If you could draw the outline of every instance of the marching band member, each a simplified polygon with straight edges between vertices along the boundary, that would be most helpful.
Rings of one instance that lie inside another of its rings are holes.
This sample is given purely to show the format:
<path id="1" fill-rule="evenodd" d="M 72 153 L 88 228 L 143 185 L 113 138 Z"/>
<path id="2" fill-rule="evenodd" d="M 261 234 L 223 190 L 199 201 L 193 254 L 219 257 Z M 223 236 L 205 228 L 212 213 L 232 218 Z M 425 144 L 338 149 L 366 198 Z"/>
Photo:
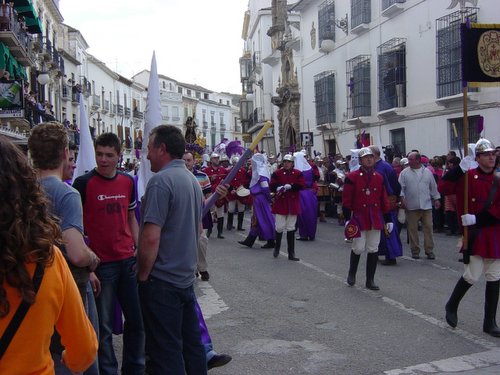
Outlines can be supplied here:
<path id="1" fill-rule="evenodd" d="M 374 170 L 375 161 L 371 148 L 365 147 L 359 151 L 359 159 L 361 167 L 355 171 L 348 174 L 345 180 L 342 204 L 352 211 L 351 219 L 357 223 L 359 236 L 353 239 L 347 285 L 354 286 L 356 279 L 356 274 L 361 254 L 367 251 L 366 276 L 366 288 L 373 290 L 380 290 L 374 282 L 374 277 L 378 260 L 378 247 L 380 239 L 380 231 L 385 230 L 390 234 L 394 225 L 390 220 L 390 207 L 382 176 Z"/>
<path id="2" fill-rule="evenodd" d="M 295 257 L 295 239 L 294 235 L 297 216 L 300 212 L 299 191 L 304 188 L 305 183 L 304 178 L 301 172 L 293 168 L 293 156 L 288 154 L 283 157 L 283 167 L 275 171 L 271 177 L 271 191 L 275 193 L 275 197 L 272 210 L 275 215 L 276 224 L 275 245 L 273 256 L 277 258 L 279 254 L 283 232 L 287 232 L 288 255 L 288 259 L 294 261 L 299 261 L 300 259 Z"/>
<path id="3" fill-rule="evenodd" d="M 220 165 L 220 155 L 214 152 L 210 155 L 211 166 L 207 167 L 202 170 L 203 173 L 207 174 L 210 180 L 212 191 L 213 194 L 217 187 L 227 175 L 227 170 Z M 224 210 L 225 198 L 218 200 L 215 204 L 215 211 L 217 219 L 217 229 L 218 233 L 217 238 L 223 239 L 224 214 Z M 211 233 L 211 228 L 207 233 L 207 237 L 209 237 Z"/>

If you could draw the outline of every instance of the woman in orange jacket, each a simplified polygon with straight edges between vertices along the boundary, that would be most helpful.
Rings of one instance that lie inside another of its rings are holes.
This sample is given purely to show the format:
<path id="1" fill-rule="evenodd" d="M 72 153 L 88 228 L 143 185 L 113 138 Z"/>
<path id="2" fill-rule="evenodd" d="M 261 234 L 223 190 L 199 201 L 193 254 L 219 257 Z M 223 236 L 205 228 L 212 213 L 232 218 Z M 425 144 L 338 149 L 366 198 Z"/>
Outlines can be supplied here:
<path id="1" fill-rule="evenodd" d="M 62 360 L 69 369 L 75 372 L 82 372 L 94 361 L 97 350 L 97 341 L 95 332 L 86 316 L 78 290 L 66 262 L 58 248 L 53 245 L 56 241 L 60 241 L 60 229 L 49 213 L 47 200 L 37 181 L 35 173 L 28 163 L 27 159 L 16 146 L 4 137 L 0 135 L 0 309 L 0 342 L 7 342 L 5 333 L 20 305 L 25 305 L 29 308 L 0 358 L 0 374 L 21 375 L 28 374 L 54 374 L 54 366 L 49 350 L 50 340 L 55 326 L 61 337 L 65 349 Z M 36 278 L 41 279 L 38 290 L 34 287 Z"/>

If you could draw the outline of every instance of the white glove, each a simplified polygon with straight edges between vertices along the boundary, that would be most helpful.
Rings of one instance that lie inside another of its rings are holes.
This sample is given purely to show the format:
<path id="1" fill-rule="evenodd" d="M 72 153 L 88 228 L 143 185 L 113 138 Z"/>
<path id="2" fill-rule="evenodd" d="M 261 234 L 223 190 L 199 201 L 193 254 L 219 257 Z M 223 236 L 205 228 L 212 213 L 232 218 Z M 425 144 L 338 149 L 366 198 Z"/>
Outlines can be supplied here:
<path id="1" fill-rule="evenodd" d="M 293 187 L 289 184 L 285 184 L 284 187 L 285 191 L 289 190 Z"/>
<path id="2" fill-rule="evenodd" d="M 278 186 L 277 191 L 278 193 L 284 190 L 286 188 L 283 186 Z"/>
<path id="3" fill-rule="evenodd" d="M 392 222 L 388 222 L 390 223 L 386 223 L 385 225 L 387 233 L 389 234 L 393 231 L 394 225 Z"/>
<path id="4" fill-rule="evenodd" d="M 471 169 L 474 169 L 478 167 L 478 163 L 472 158 L 474 157 L 467 155 L 469 156 L 464 157 L 460 162 L 460 167 L 464 173 Z"/>
<path id="5" fill-rule="evenodd" d="M 465 214 L 461 216 L 462 225 L 464 226 L 468 226 L 475 225 L 476 223 L 476 216 L 472 214 Z"/>

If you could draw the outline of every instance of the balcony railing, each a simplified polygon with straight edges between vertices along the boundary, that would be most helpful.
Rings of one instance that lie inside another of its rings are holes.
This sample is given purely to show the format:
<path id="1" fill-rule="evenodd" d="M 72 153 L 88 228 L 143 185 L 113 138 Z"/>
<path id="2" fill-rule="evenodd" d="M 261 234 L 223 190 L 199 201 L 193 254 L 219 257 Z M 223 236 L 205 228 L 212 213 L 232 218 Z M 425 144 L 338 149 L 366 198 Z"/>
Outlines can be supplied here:
<path id="1" fill-rule="evenodd" d="M 178 116 L 172 116 L 172 121 L 176 122 L 180 121 L 180 117 Z"/>
<path id="2" fill-rule="evenodd" d="M 133 118 L 138 119 L 144 119 L 144 114 L 143 112 L 136 109 L 134 110 L 133 111 Z"/>
<path id="3" fill-rule="evenodd" d="M 203 121 L 203 130 L 206 130 L 204 131 L 208 130 L 208 123 L 207 121 Z"/>
<path id="4" fill-rule="evenodd" d="M 110 112 L 110 116 L 113 116 L 119 112 L 117 112 L 118 110 L 117 106 L 116 104 L 112 104 L 112 111 Z"/>
<path id="5" fill-rule="evenodd" d="M 127 107 L 124 108 L 125 112 L 125 116 L 128 118 L 130 117 L 131 113 L 131 109 Z"/>
<path id="6" fill-rule="evenodd" d="M 118 104 L 117 106 L 116 104 L 116 114 L 119 115 L 123 115 L 123 107 L 124 109 L 123 105 Z"/>
<path id="7" fill-rule="evenodd" d="M 220 131 L 222 132 L 226 131 L 226 124 L 221 123 L 220 126 Z"/>
<path id="8" fill-rule="evenodd" d="M 110 104 L 109 100 L 103 100 L 102 112 L 105 113 L 109 112 L 110 108 Z"/>
<path id="9" fill-rule="evenodd" d="M 35 54 L 32 48 L 33 38 L 22 26 L 19 22 L 15 13 L 10 5 L 4 3 L 0 5 L 0 42 L 4 43 L 10 50 L 13 56 L 24 66 L 29 66 L 33 65 L 36 58 Z"/>

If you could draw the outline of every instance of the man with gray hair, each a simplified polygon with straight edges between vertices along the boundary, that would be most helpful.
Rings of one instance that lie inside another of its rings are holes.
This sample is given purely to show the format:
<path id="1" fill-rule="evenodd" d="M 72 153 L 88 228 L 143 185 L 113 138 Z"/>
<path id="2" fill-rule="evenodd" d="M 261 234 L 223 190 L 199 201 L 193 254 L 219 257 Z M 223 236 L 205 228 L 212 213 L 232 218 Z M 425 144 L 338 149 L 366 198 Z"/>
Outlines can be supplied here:
<path id="1" fill-rule="evenodd" d="M 422 165 L 421 156 L 418 152 L 414 151 L 408 155 L 409 168 L 404 169 L 399 176 L 399 182 L 401 186 L 401 207 L 406 209 L 406 213 L 407 225 L 412 256 L 413 259 L 420 259 L 420 250 L 418 232 L 418 222 L 422 220 L 422 228 L 424 235 L 424 248 L 427 258 L 431 260 L 435 259 L 433 235 L 432 207 L 438 209 L 440 206 L 440 195 L 437 189 L 437 184 L 431 171 Z"/>

